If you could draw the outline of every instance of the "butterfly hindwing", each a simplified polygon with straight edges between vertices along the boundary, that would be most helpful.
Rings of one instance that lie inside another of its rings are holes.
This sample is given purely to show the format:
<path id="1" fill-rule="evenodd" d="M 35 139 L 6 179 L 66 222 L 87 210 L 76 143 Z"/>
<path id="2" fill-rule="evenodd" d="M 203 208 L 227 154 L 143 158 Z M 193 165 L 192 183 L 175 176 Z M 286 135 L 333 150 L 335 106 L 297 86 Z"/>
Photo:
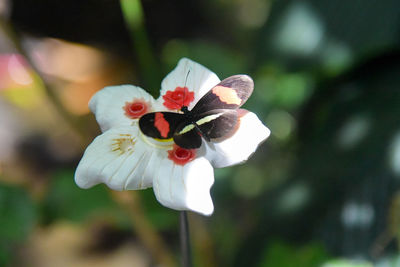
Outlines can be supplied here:
<path id="1" fill-rule="evenodd" d="M 236 109 L 243 105 L 247 100 L 252 93 L 254 88 L 254 82 L 249 76 L 245 75 L 235 75 L 225 79 L 215 86 L 203 96 L 193 108 L 192 112 L 196 114 L 200 114 L 206 112 L 210 110 L 219 109 Z"/>
<path id="2" fill-rule="evenodd" d="M 238 115 L 236 110 L 222 109 L 215 110 L 209 111 L 199 115 L 195 120 L 196 124 L 201 135 L 208 141 L 222 138 L 228 136 L 235 128 L 237 124 L 238 120 Z"/>
<path id="3" fill-rule="evenodd" d="M 139 125 L 140 129 L 145 135 L 153 138 L 162 139 L 169 139 L 173 137 L 175 130 L 179 124 L 183 121 L 185 117 L 183 114 L 171 112 L 152 112 L 154 113 L 149 113 L 142 116 L 139 121 Z"/>
<path id="4" fill-rule="evenodd" d="M 196 128 L 196 125 L 188 121 L 183 121 L 176 129 L 175 133 L 173 137 L 175 143 L 182 148 L 191 149 L 199 148 L 201 146 L 202 142 L 201 136 Z"/>
<path id="5" fill-rule="evenodd" d="M 173 138 L 176 144 L 184 148 L 191 149 L 200 147 L 202 142 L 201 136 L 207 141 L 219 139 L 228 136 L 236 127 L 238 119 L 237 110 L 218 109 L 216 110 L 209 111 L 199 115 L 194 115 L 192 121 L 182 121 L 177 127 Z"/>

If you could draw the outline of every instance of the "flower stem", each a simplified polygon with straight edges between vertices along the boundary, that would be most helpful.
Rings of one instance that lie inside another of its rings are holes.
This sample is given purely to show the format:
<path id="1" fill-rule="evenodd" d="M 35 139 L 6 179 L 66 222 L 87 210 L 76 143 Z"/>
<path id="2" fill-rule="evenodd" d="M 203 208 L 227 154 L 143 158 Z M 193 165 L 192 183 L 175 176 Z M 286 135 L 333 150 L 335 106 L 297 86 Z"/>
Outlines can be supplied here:
<path id="1" fill-rule="evenodd" d="M 154 53 L 146 31 L 144 14 L 142 4 L 140 0 L 120 0 L 120 4 L 124 20 L 132 40 L 133 50 L 135 53 L 142 85 L 145 88 L 150 88 L 149 91 L 154 96 L 158 95 L 159 82 L 161 79 L 159 65 L 154 55 Z"/>
<path id="2" fill-rule="evenodd" d="M 187 212 L 185 211 L 181 211 L 180 214 L 180 240 L 181 248 L 182 266 L 185 267 L 190 267 L 192 266 L 191 255 L 190 244 L 189 229 L 187 216 Z"/>

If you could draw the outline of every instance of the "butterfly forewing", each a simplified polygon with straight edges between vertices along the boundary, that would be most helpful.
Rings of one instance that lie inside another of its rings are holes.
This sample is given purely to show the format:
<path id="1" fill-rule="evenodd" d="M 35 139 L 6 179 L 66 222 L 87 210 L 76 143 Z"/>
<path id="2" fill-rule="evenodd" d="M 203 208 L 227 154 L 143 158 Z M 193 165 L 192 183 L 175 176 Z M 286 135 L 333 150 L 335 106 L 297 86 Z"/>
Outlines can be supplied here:
<path id="1" fill-rule="evenodd" d="M 210 110 L 219 109 L 236 109 L 243 105 L 247 100 L 252 93 L 254 86 L 254 82 L 249 76 L 245 75 L 234 75 L 223 80 L 204 95 L 193 108 L 192 112 L 196 114 L 201 114 Z"/>
<path id="2" fill-rule="evenodd" d="M 185 118 L 183 114 L 170 112 L 152 112 L 154 113 L 149 113 L 142 116 L 139 121 L 139 127 L 143 134 L 150 137 L 160 139 L 167 139 L 172 138 L 177 127 Z"/>

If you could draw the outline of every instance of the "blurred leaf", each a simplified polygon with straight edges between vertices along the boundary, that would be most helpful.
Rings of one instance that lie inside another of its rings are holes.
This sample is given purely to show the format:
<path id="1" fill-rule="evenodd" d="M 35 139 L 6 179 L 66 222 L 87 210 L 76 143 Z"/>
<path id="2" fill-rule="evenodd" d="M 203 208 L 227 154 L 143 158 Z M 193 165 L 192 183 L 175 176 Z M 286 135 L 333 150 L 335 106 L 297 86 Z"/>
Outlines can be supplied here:
<path id="1" fill-rule="evenodd" d="M 29 86 L 17 85 L 12 86 L 2 90 L 1 92 L 8 101 L 21 108 L 34 108 L 41 104 L 43 98 L 45 97 L 42 83 L 41 82 L 37 75 L 33 75 L 33 82 Z"/>
<path id="2" fill-rule="evenodd" d="M 321 266 L 324 267 L 373 267 L 372 263 L 371 263 L 364 261 L 358 261 L 342 259 L 338 259 L 334 260 L 331 260 Z"/>
<path id="3" fill-rule="evenodd" d="M 269 107 L 276 107 L 288 109 L 295 109 L 302 105 L 311 96 L 313 89 L 313 81 L 311 76 L 305 72 L 297 72 L 289 73 L 279 67 L 269 64 L 262 67 L 258 72 L 255 82 L 257 90 L 254 92 L 257 97 L 250 98 L 250 101 L 258 102 L 260 105 L 263 104 Z"/>
<path id="4" fill-rule="evenodd" d="M 27 193 L 22 189 L 2 184 L 0 184 L 0 219 L 1 223 L 0 232 L 0 266 L 7 266 L 7 263 L 12 260 L 13 253 L 12 252 L 14 246 L 28 237 L 37 220 L 37 210 L 32 200 Z"/>
<path id="5" fill-rule="evenodd" d="M 9 255 L 10 255 L 7 251 L 6 253 L 6 249 L 1 246 L 0 247 L 0 265 L 2 266 L 6 266 L 6 265 L 9 261 Z"/>
<path id="6" fill-rule="evenodd" d="M 107 187 L 103 185 L 98 185 L 89 189 L 82 189 L 77 186 L 74 181 L 74 172 L 71 170 L 62 170 L 54 173 L 54 179 L 49 190 L 45 205 L 45 210 L 49 220 L 64 219 L 80 222 L 95 217 L 100 217 L 104 219 L 109 219 L 126 226 L 131 227 L 129 218 L 121 208 L 113 200 L 110 195 Z M 176 212 L 164 207 L 156 200 L 152 189 L 140 191 L 142 199 L 142 203 L 146 211 L 147 215 L 157 229 L 162 230 L 173 228 L 178 224 L 178 217 Z"/>
<path id="7" fill-rule="evenodd" d="M 144 25 L 143 7 L 140 0 L 120 0 L 121 9 L 125 22 L 130 34 L 133 44 L 133 49 L 135 52 L 142 82 L 142 86 L 154 95 L 157 93 L 159 86 L 159 80 L 160 76 L 158 67 L 159 65 L 156 59 Z"/>
<path id="8" fill-rule="evenodd" d="M 328 257 L 328 254 L 322 246 L 318 244 L 308 244 L 304 246 L 300 247 L 296 247 L 283 243 L 279 241 L 276 241 L 271 243 L 267 248 L 261 261 L 259 266 L 268 267 L 291 267 L 295 266 L 304 267 L 320 266 L 322 262 L 326 261 Z"/>
<path id="9" fill-rule="evenodd" d="M 400 244 L 400 191 L 399 191 L 393 196 L 389 211 L 389 226 L 390 235 L 395 237 L 397 241 L 398 244 Z"/>
<path id="10" fill-rule="evenodd" d="M 48 195 L 44 205 L 49 220 L 60 219 L 60 218 L 75 221 L 81 221 L 86 220 L 91 217 L 102 216 L 102 217 L 106 216 L 121 223 L 128 223 L 128 218 L 113 201 L 110 196 L 106 187 L 102 185 L 99 185 L 89 189 L 82 189 L 77 186 L 74 181 L 74 174 L 73 170 L 60 170 L 54 174 L 54 179 L 50 186 Z"/>
<path id="11" fill-rule="evenodd" d="M 0 54 L 0 96 L 4 96 L 8 101 L 21 108 L 33 108 L 40 104 L 41 100 L 45 95 L 42 81 L 38 75 L 34 73 L 23 56 L 19 54 Z"/>
<path id="12" fill-rule="evenodd" d="M 384 257 L 377 262 L 374 266 L 379 267 L 395 267 L 400 266 L 400 254 L 397 252 L 396 254 Z"/>
<path id="13" fill-rule="evenodd" d="M 142 26 L 143 24 L 143 12 L 141 4 L 139 0 L 121 0 L 120 2 L 122 11 L 128 27 L 131 28 L 138 28 Z"/>
<path id="14" fill-rule="evenodd" d="M 230 263 L 234 258 L 230 255 L 234 255 L 239 243 L 242 241 L 240 237 L 240 232 L 237 225 L 232 223 L 233 217 L 224 216 L 226 217 L 219 216 L 214 222 L 212 228 L 212 235 L 216 245 L 214 246 L 218 248 L 218 254 L 222 256 L 226 262 L 225 262 L 224 266 L 234 266 Z"/>
<path id="15" fill-rule="evenodd" d="M 140 191 L 140 195 L 142 198 L 142 202 L 147 216 L 150 220 L 155 228 L 159 230 L 177 229 L 178 221 L 179 216 L 177 212 L 171 209 L 166 208 L 159 203 L 155 198 L 154 193 L 152 189 L 149 189 Z"/>
<path id="16" fill-rule="evenodd" d="M 172 69 L 177 63 L 180 58 L 187 57 L 203 65 L 212 71 L 215 72 L 220 79 L 223 79 L 234 74 L 245 73 L 247 68 L 246 66 L 247 62 L 245 57 L 237 51 L 227 47 L 214 43 L 202 41 L 193 41 L 189 42 L 182 40 L 176 40 L 176 39 L 167 43 L 164 47 L 162 54 L 164 63 L 167 65 L 168 70 Z"/>
<path id="17" fill-rule="evenodd" d="M 27 237 L 35 224 L 37 215 L 35 206 L 32 200 L 26 192 L 19 188 L 6 185 L 0 183 L 0 216 L 1 220 L 0 235 L 0 242 L 4 241 L 9 242 L 21 241 Z"/>

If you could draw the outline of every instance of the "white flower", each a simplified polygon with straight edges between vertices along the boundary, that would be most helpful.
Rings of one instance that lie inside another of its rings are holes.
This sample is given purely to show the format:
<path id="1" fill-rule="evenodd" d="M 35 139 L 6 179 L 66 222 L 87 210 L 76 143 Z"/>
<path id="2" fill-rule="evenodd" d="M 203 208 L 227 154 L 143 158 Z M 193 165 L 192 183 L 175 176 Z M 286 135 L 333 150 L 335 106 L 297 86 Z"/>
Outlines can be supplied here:
<path id="1" fill-rule="evenodd" d="M 159 140 L 148 137 L 141 132 L 138 125 L 139 118 L 146 113 L 157 111 L 177 111 L 181 107 L 176 103 L 183 103 L 191 110 L 198 100 L 212 88 L 220 82 L 215 74 L 199 64 L 183 57 L 179 62 L 177 67 L 162 81 L 160 97 L 156 100 L 141 88 L 135 86 L 127 85 L 106 87 L 94 95 L 89 104 L 90 108 L 95 115 L 103 133 L 94 140 L 87 148 L 76 170 L 75 179 L 77 185 L 83 188 L 88 188 L 102 182 L 114 190 L 133 190 L 153 187 L 156 198 L 164 206 L 178 210 L 190 210 L 209 216 L 213 211 L 213 205 L 210 193 L 210 189 L 214 181 L 213 167 L 225 167 L 243 162 L 254 152 L 259 144 L 268 137 L 270 132 L 261 122 L 254 113 L 243 110 L 238 110 L 239 118 L 239 126 L 229 138 L 219 142 L 207 142 L 203 139 L 202 147 L 195 149 L 186 149 L 179 147 L 171 140 Z"/>

